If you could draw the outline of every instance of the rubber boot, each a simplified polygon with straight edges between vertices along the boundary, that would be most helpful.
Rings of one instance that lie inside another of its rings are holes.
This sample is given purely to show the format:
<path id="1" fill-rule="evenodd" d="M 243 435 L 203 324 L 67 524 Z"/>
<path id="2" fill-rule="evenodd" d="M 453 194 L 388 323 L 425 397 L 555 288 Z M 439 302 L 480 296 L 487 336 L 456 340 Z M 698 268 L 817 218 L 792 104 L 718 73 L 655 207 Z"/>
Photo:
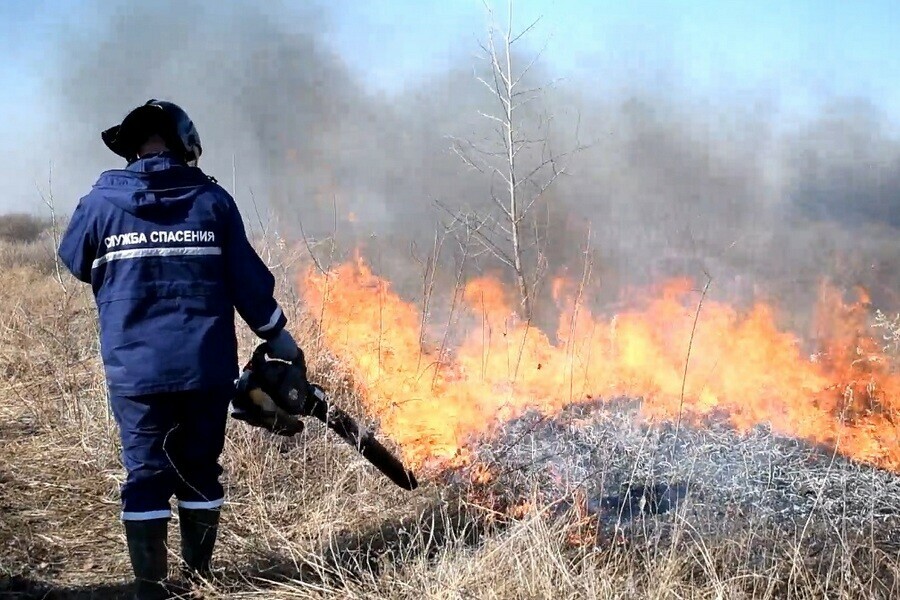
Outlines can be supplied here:
<path id="1" fill-rule="evenodd" d="M 165 585 L 167 574 L 167 551 L 166 544 L 168 519 L 154 519 L 141 521 L 124 521 L 128 549 L 135 578 L 135 600 L 156 600 L 167 599 L 171 597 Z"/>
<path id="2" fill-rule="evenodd" d="M 182 557 L 185 563 L 182 572 L 187 579 L 195 582 L 200 578 L 208 579 L 211 573 L 211 560 L 217 537 L 220 509 L 190 509 L 179 507 Z"/>

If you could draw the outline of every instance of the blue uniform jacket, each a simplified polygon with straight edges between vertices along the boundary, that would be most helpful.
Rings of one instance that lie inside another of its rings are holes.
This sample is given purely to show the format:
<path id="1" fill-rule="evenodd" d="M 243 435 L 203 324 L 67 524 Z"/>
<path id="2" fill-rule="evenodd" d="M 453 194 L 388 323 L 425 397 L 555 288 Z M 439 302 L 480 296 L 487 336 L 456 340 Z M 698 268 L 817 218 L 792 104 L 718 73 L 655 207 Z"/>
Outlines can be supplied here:
<path id="1" fill-rule="evenodd" d="M 232 385 L 239 371 L 235 325 L 235 310 L 259 338 L 271 339 L 286 325 L 286 318 L 273 296 L 275 279 L 247 239 L 241 216 L 232 197 L 198 168 L 187 166 L 166 152 L 142 158 L 123 169 L 103 172 L 89 193 L 78 202 L 57 254 L 76 278 L 91 284 L 99 315 L 101 352 L 110 391 L 113 395 L 136 395 L 215 388 Z"/>

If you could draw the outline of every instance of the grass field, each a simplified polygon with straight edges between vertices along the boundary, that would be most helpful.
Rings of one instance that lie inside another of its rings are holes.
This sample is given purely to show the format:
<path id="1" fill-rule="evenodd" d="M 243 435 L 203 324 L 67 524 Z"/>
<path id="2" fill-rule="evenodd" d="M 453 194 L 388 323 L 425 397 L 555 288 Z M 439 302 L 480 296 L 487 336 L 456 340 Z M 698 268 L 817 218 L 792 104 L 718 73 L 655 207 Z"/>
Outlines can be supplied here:
<path id="1" fill-rule="evenodd" d="M 693 433 L 685 454 L 670 454 L 685 479 L 705 477 L 729 493 L 695 498 L 662 515 L 640 515 L 602 535 L 576 499 L 568 511 L 552 510 L 540 469 L 521 470 L 516 478 L 500 477 L 488 487 L 478 487 L 464 470 L 426 479 L 413 494 L 398 490 L 348 447 L 313 423 L 301 439 L 284 440 L 230 421 L 223 461 L 227 499 L 215 561 L 216 577 L 199 591 L 207 598 L 717 598 L 900 598 L 900 487 L 897 476 L 865 466 L 844 464 L 821 450 L 762 437 L 745 442 L 720 429 Z M 107 404 L 98 352 L 94 309 L 88 288 L 56 273 L 46 237 L 0 240 L 0 498 L 0 598 L 117 598 L 127 590 L 130 572 L 119 515 L 118 487 L 123 478 L 116 431 Z M 644 460 L 644 430 L 630 431 L 611 414 L 591 416 L 591 436 L 572 429 L 583 414 L 551 424 L 566 434 L 541 433 L 580 456 L 590 456 L 618 475 Z M 364 410 L 345 365 L 322 349 L 314 324 L 290 289 L 293 279 L 287 274 L 278 277 L 292 329 L 310 357 L 312 374 L 349 411 L 360 416 Z M 699 455 L 725 455 L 726 470 L 685 468 Z M 486 446 L 485 461 L 503 462 L 496 449 L 512 447 L 516 426 L 511 426 L 508 439 Z M 754 462 L 769 464 L 777 477 L 760 477 Z M 176 569 L 177 524 L 173 521 L 170 538 Z M 746 502 L 734 484 L 760 495 Z M 255 341 L 241 328 L 244 354 Z"/>

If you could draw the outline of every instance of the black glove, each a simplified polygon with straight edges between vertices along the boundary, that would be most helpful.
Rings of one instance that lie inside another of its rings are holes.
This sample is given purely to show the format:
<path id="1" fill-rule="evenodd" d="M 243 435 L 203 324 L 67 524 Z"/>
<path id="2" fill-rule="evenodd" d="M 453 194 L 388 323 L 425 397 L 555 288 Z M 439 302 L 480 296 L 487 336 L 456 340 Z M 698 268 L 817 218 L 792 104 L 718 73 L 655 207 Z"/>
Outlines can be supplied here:
<path id="1" fill-rule="evenodd" d="M 270 355 L 275 358 L 289 362 L 293 361 L 303 354 L 287 329 L 282 329 L 275 337 L 267 341 Z"/>
<path id="2" fill-rule="evenodd" d="M 292 366 L 292 379 L 295 383 L 299 379 L 305 380 L 307 377 L 307 366 L 305 362 L 305 356 L 302 350 L 297 345 L 290 333 L 283 329 L 275 338 L 266 342 L 260 347 L 269 357 L 285 361 L 290 362 Z M 284 372 L 279 369 L 279 374 Z"/>

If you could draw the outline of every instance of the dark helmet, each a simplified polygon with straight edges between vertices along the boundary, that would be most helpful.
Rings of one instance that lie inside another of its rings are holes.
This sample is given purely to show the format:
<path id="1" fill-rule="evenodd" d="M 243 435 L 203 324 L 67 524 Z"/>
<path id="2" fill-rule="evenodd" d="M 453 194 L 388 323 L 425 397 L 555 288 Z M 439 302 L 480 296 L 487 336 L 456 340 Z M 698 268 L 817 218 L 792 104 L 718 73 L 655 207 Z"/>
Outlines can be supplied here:
<path id="1" fill-rule="evenodd" d="M 188 164 L 195 166 L 202 152 L 200 137 L 191 119 L 183 109 L 174 103 L 152 99 L 128 113 L 121 123 L 102 132 L 101 137 L 108 148 L 116 154 L 126 159 L 129 163 L 138 159 L 137 153 L 140 146 L 154 133 L 160 135 L 172 151 L 179 153 Z"/>

